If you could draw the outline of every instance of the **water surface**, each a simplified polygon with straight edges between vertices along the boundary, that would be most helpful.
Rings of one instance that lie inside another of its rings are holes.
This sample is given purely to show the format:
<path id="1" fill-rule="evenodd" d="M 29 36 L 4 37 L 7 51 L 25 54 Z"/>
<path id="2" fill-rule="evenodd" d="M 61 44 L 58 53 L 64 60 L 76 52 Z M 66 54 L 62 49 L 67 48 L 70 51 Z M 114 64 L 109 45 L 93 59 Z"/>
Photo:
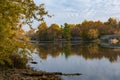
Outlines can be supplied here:
<path id="1" fill-rule="evenodd" d="M 39 46 L 38 50 L 37 48 L 38 54 L 33 54 L 33 61 L 35 61 L 39 63 L 37 64 L 30 64 L 30 66 L 37 70 L 42 70 L 51 72 L 55 72 L 72 73 L 80 73 L 84 75 L 79 76 L 63 76 L 61 77 L 65 80 L 120 80 L 120 49 L 112 49 L 100 47 L 98 44 L 93 43 L 85 44 L 81 43 L 77 44 L 72 43 L 61 43 L 59 44 L 47 43 L 45 44 L 39 45 Z"/>

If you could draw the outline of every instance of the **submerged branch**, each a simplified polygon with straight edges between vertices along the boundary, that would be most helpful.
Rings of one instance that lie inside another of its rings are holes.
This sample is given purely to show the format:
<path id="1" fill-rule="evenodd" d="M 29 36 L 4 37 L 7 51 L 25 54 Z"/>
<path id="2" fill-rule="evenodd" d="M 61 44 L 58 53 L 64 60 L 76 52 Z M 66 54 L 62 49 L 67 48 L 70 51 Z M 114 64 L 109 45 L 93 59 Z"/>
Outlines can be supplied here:
<path id="1" fill-rule="evenodd" d="M 58 72 L 50 72 L 52 73 L 48 72 L 46 73 L 22 73 L 23 75 L 28 76 L 37 76 L 50 75 L 57 75 L 70 76 L 79 76 L 83 74 L 79 73 L 75 73 L 69 74 Z"/>

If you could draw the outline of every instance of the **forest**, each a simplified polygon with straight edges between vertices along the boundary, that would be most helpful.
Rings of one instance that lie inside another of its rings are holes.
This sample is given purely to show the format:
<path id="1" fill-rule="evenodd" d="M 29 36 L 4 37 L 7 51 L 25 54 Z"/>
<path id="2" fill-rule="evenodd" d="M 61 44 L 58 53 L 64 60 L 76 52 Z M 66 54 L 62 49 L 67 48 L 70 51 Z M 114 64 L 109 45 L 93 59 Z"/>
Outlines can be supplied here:
<path id="1" fill-rule="evenodd" d="M 113 18 L 109 18 L 108 21 L 104 22 L 98 21 L 94 21 L 90 20 L 92 21 L 85 20 L 80 24 L 71 24 L 65 23 L 64 25 L 52 24 L 50 26 L 46 26 L 48 25 L 44 22 L 43 22 L 39 25 L 37 30 L 31 29 L 30 32 L 29 30 L 27 34 L 30 38 L 31 37 L 32 40 L 37 39 L 39 41 L 78 41 L 82 39 L 82 40 L 89 41 L 99 39 L 99 37 L 103 35 L 107 35 L 120 34 L 120 21 L 116 20 L 118 19 Z"/>

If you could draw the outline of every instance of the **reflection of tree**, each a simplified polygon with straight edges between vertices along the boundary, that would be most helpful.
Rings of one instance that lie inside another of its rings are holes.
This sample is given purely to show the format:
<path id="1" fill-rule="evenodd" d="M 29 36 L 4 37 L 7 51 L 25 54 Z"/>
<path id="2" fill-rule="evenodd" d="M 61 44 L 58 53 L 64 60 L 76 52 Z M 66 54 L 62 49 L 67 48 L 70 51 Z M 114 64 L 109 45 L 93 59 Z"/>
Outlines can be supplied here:
<path id="1" fill-rule="evenodd" d="M 48 55 L 50 55 L 55 58 L 56 57 L 60 55 L 61 53 L 65 55 L 66 58 L 70 57 L 68 56 L 76 55 L 84 57 L 86 59 L 98 59 L 107 58 L 110 62 L 114 62 L 117 61 L 118 56 L 120 56 L 120 49 L 116 50 L 116 51 L 113 49 L 107 49 L 99 47 L 98 45 L 94 43 L 88 44 L 81 44 L 83 43 L 79 44 L 63 43 L 62 47 L 61 44 L 50 44 L 40 45 L 38 51 L 39 49 L 39 54 L 42 59 L 46 59 Z"/>
<path id="2" fill-rule="evenodd" d="M 53 43 L 49 44 L 40 45 L 38 49 L 39 53 L 39 55 L 42 59 L 46 59 L 48 55 L 50 55 L 54 58 L 60 55 L 61 51 L 61 49 L 59 45 L 57 44 L 51 44 Z"/>
<path id="3" fill-rule="evenodd" d="M 63 53 L 67 59 L 68 57 L 71 53 L 71 46 L 69 42 L 67 44 L 62 47 L 62 52 L 63 50 L 62 54 Z"/>

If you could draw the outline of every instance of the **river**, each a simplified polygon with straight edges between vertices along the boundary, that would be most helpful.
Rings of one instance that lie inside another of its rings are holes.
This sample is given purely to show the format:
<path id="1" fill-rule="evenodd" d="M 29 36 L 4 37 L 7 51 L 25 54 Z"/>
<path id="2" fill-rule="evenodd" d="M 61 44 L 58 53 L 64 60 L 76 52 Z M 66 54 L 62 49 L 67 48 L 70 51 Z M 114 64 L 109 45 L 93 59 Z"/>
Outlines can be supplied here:
<path id="1" fill-rule="evenodd" d="M 52 43 L 46 43 L 39 45 L 37 49 L 36 47 L 37 53 L 38 54 L 32 54 L 33 60 L 34 61 L 38 63 L 36 64 L 29 63 L 30 67 L 31 67 L 36 70 L 42 70 L 50 72 L 55 72 L 72 73 L 80 73 L 83 75 L 77 76 L 62 76 L 60 77 L 64 80 L 120 80 L 120 50 L 119 48 L 115 49 L 115 48 L 113 49 L 101 47 L 97 44 L 93 43 L 58 43 L 60 44 Z"/>

